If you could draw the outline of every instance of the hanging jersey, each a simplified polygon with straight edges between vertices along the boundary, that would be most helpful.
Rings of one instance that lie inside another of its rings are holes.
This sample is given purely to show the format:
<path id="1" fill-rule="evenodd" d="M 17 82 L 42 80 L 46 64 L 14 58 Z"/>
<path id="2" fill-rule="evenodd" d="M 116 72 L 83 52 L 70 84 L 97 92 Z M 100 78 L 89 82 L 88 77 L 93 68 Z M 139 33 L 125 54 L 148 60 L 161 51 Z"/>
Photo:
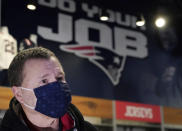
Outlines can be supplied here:
<path id="1" fill-rule="evenodd" d="M 10 64 L 14 57 L 17 53 L 17 42 L 13 37 L 13 36 L 9 34 L 8 29 L 7 27 L 1 27 L 0 32 L 0 69 L 8 69 Z"/>

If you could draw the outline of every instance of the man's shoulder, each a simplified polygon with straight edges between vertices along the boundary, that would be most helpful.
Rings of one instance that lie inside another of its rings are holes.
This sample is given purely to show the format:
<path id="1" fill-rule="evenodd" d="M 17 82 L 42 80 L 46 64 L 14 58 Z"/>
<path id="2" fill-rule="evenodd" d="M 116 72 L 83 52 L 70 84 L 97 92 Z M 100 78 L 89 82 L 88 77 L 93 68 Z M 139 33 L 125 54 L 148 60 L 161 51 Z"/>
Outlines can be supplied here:
<path id="1" fill-rule="evenodd" d="M 11 130 L 11 128 L 13 125 L 14 118 L 14 114 L 12 113 L 10 109 L 8 109 L 5 114 L 1 122 L 0 127 L 0 131 L 6 131 Z"/>
<path id="2" fill-rule="evenodd" d="M 69 110 L 73 116 L 78 129 L 80 129 L 82 131 L 97 131 L 97 129 L 93 126 L 95 125 L 93 125 L 87 121 L 85 121 L 83 116 L 79 110 L 75 105 L 72 104 L 69 106 Z"/>
<path id="3" fill-rule="evenodd" d="M 20 112 L 19 111 L 20 108 L 13 108 L 16 104 L 16 102 L 14 98 L 13 98 L 10 103 L 9 109 L 7 110 L 1 122 L 0 129 L 1 129 L 0 131 L 12 131 L 19 130 L 23 131 L 27 130 L 26 126 L 22 123 L 22 121 L 20 117 L 16 112 Z M 15 104 L 14 106 L 12 105 Z"/>

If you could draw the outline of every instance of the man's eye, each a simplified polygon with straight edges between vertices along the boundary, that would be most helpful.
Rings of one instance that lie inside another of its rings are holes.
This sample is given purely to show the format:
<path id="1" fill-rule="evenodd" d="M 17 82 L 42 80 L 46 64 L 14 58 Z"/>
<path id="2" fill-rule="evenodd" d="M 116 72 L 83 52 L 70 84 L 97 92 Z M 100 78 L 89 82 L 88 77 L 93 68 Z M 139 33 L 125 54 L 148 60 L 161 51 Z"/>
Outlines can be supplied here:
<path id="1" fill-rule="evenodd" d="M 57 80 L 58 81 L 62 82 L 63 78 L 64 77 L 58 77 Z"/>
<path id="2" fill-rule="evenodd" d="M 43 79 L 42 82 L 43 83 L 45 84 L 49 82 L 48 81 L 47 79 Z"/>

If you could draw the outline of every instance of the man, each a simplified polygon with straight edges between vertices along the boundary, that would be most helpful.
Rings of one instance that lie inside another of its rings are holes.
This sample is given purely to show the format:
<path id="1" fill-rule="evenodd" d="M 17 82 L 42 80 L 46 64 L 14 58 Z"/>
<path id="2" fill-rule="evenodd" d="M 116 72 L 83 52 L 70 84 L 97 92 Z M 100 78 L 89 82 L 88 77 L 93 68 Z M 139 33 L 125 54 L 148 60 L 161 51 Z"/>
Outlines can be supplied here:
<path id="1" fill-rule="evenodd" d="M 3 119 L 1 124 L 0 131 L 45 131 L 43 130 L 52 131 L 96 131 L 96 128 L 89 123 L 84 121 L 83 117 L 77 108 L 71 103 L 71 99 L 70 90 L 66 82 L 65 78 L 65 74 L 61 65 L 56 57 L 54 53 L 47 49 L 41 47 L 29 48 L 31 49 L 24 50 L 17 54 L 9 66 L 8 75 L 10 83 L 14 97 L 10 102 L 10 106 L 5 115 Z"/>

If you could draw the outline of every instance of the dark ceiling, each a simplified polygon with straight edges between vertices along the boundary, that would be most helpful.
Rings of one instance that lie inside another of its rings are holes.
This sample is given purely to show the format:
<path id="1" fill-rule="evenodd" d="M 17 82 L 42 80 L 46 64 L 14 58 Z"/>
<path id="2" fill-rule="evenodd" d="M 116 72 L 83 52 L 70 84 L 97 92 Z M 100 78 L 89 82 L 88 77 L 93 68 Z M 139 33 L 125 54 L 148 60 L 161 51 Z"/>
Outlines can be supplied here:
<path id="1" fill-rule="evenodd" d="M 157 14 L 161 14 L 168 17 L 171 23 L 177 27 L 177 29 L 181 32 L 182 24 L 181 26 L 182 20 L 182 0 L 143 0 L 111 0 L 113 1 L 107 0 L 79 0 L 82 1 L 89 1 L 97 4 L 104 7 L 109 8 L 126 12 L 133 12 L 139 15 L 143 14 L 146 19 L 151 19 L 155 18 Z"/>
<path id="2" fill-rule="evenodd" d="M 101 6 L 118 10 L 126 10 L 127 12 L 130 11 L 134 11 L 138 13 L 147 13 L 151 12 L 151 13 L 155 12 L 160 9 L 164 9 L 168 11 L 168 12 L 174 14 L 172 15 L 177 15 L 181 16 L 182 12 L 182 0 L 150 0 L 112 0 L 114 1 L 106 0 L 78 0 L 81 1 L 88 1 L 94 3 L 95 3 Z"/>
<path id="3" fill-rule="evenodd" d="M 170 17 L 171 23 L 172 21 L 174 25 L 178 27 L 177 28 L 181 30 L 182 24 L 181 26 L 182 20 L 182 0 L 111 0 L 74 0 L 77 2 L 87 2 L 92 3 L 95 5 L 97 5 L 102 8 L 103 7 L 117 11 L 121 11 L 129 13 L 131 12 L 131 15 L 133 12 L 139 15 L 142 14 L 144 15 L 146 19 L 149 18 L 151 19 L 153 17 L 157 14 L 162 12 L 169 17 Z M 16 8 L 14 7 L 13 7 L 13 1 L 11 0 L 5 0 L 11 2 L 12 4 L 7 6 L 9 8 Z M 15 2 L 21 2 L 25 0 L 20 0 Z M 16 7 L 19 8 L 23 8 L 21 7 Z"/>
<path id="4" fill-rule="evenodd" d="M 166 15 L 171 17 L 171 19 L 175 19 L 177 21 L 182 21 L 182 0 L 145 0 L 111 0 L 113 1 L 107 0 L 76 0 L 82 2 L 87 2 L 95 4 L 102 8 L 102 7 L 109 8 L 126 12 L 134 12 L 138 14 L 146 14 L 150 17 L 154 15 L 159 13 L 163 13 Z"/>

